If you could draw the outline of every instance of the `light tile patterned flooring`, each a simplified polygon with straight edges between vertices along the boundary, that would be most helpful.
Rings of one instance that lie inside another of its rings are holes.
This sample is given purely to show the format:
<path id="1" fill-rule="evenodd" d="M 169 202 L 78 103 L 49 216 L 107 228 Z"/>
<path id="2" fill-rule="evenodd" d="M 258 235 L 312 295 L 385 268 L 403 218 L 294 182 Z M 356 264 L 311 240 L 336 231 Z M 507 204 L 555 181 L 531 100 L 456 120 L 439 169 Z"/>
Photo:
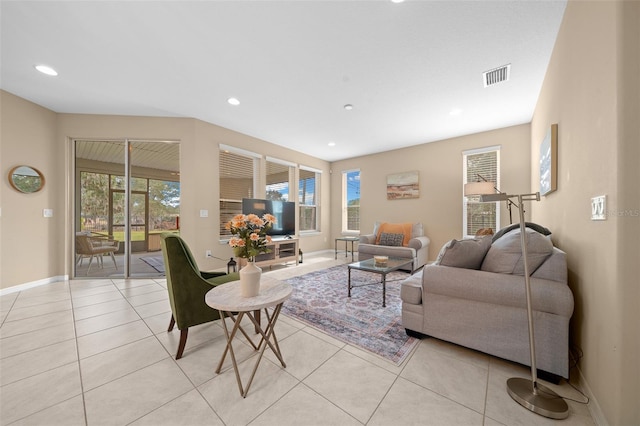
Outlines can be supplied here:
<path id="1" fill-rule="evenodd" d="M 1 404 L 0 425 L 403 425 L 545 425 L 555 423 L 521 408 L 507 395 L 505 381 L 512 376 L 528 377 L 527 368 L 432 338 L 425 338 L 405 362 L 398 366 L 328 336 L 283 315 L 276 328 L 287 367 L 283 369 L 268 350 L 246 399 L 240 398 L 233 370 L 224 370 L 219 376 L 213 372 L 226 342 L 219 321 L 192 328 L 184 356 L 179 362 L 174 359 L 179 331 L 166 332 L 170 316 L 165 280 L 159 279 L 115 280 L 99 279 L 60 282 L 1 297 L 0 360 Z M 334 259 L 333 251 L 305 254 L 305 264 L 264 271 L 281 279 L 344 263 L 345 258 Z M 570 415 L 561 425 L 593 425 L 587 406 L 569 401 Z M 237 352 L 245 382 L 255 355 L 248 345 L 240 342 Z M 562 395 L 582 399 L 576 391 L 563 381 L 559 386 L 547 385 Z"/>

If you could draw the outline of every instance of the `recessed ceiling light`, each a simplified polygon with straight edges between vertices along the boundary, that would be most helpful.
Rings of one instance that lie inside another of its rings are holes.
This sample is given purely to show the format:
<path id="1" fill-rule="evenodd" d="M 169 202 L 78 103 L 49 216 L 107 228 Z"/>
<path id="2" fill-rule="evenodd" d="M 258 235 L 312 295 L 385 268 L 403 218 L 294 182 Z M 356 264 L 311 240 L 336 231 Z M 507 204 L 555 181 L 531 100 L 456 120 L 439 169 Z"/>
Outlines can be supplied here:
<path id="1" fill-rule="evenodd" d="M 333 147 L 334 146 L 337 144 L 334 142 L 329 142 L 328 145 L 329 146 Z"/>
<path id="2" fill-rule="evenodd" d="M 232 97 L 227 100 L 227 101 L 230 105 L 237 106 L 241 103 L 240 102 L 237 98 Z"/>
<path id="3" fill-rule="evenodd" d="M 392 3 L 401 3 L 405 1 L 406 0 L 391 0 Z"/>
<path id="4" fill-rule="evenodd" d="M 50 67 L 45 65 L 37 65 L 36 64 L 35 69 L 44 74 L 52 76 L 56 76 L 58 75 L 57 71 Z"/>
<path id="5" fill-rule="evenodd" d="M 349 111 L 353 109 L 353 105 L 349 104 L 345 104 L 347 105 L 344 105 L 344 109 L 346 110 L 350 110 Z"/>

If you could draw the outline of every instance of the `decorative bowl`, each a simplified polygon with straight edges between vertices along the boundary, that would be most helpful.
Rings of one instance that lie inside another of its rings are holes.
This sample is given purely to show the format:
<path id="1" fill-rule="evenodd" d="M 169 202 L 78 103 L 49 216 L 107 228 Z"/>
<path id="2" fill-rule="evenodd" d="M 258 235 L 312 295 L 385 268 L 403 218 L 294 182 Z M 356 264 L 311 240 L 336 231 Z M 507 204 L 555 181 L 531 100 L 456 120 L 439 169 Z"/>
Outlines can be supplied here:
<path id="1" fill-rule="evenodd" d="M 375 266 L 386 266 L 388 260 L 388 256 L 376 255 L 378 256 L 374 256 L 374 262 Z"/>

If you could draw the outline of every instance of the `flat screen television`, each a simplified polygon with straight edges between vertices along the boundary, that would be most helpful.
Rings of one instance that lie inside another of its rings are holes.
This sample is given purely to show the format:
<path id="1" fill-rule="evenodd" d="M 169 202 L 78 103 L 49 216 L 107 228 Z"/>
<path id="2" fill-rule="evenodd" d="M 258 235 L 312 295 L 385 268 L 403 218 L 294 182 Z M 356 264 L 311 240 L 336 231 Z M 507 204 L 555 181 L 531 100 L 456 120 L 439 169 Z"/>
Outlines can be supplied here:
<path id="1" fill-rule="evenodd" d="M 242 200 L 242 210 L 243 214 L 255 214 L 261 217 L 267 213 L 276 217 L 276 222 L 268 234 L 272 236 L 295 236 L 295 203 L 277 200 L 257 199 L 248 199 L 246 198 Z"/>

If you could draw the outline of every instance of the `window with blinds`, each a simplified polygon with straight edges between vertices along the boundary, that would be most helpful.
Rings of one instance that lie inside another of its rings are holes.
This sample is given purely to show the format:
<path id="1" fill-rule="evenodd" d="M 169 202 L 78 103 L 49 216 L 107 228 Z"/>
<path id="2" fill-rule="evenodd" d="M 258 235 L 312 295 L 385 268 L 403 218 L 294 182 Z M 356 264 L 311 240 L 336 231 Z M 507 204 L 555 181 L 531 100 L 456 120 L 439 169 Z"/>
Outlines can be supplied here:
<path id="1" fill-rule="evenodd" d="M 318 187 L 320 179 L 319 178 L 320 173 L 316 171 L 300 168 L 299 173 L 299 184 L 298 188 L 299 194 L 299 229 L 301 232 L 308 231 L 319 231 L 318 221 L 317 208 Z"/>
<path id="2" fill-rule="evenodd" d="M 289 190 L 290 186 L 289 182 L 290 170 L 292 166 L 279 162 L 267 160 L 266 163 L 266 199 L 274 200 L 289 201 Z"/>
<path id="3" fill-rule="evenodd" d="M 231 151 L 221 147 L 219 159 L 219 176 L 220 192 L 219 207 L 220 215 L 220 239 L 227 239 L 231 236 L 230 232 L 225 229 L 225 224 L 236 215 L 242 213 L 242 198 L 253 198 L 254 190 L 254 172 L 257 168 L 257 158 L 241 153 Z"/>
<path id="4" fill-rule="evenodd" d="M 471 182 L 489 181 L 495 183 L 498 188 L 500 184 L 500 174 L 499 159 L 500 147 L 489 147 L 481 149 L 463 152 L 463 184 Z M 499 202 L 479 203 L 479 196 L 473 196 L 467 197 L 463 196 L 463 235 L 473 237 L 479 229 L 486 228 L 492 228 L 495 234 L 498 229 L 500 221 L 499 214 Z"/>

